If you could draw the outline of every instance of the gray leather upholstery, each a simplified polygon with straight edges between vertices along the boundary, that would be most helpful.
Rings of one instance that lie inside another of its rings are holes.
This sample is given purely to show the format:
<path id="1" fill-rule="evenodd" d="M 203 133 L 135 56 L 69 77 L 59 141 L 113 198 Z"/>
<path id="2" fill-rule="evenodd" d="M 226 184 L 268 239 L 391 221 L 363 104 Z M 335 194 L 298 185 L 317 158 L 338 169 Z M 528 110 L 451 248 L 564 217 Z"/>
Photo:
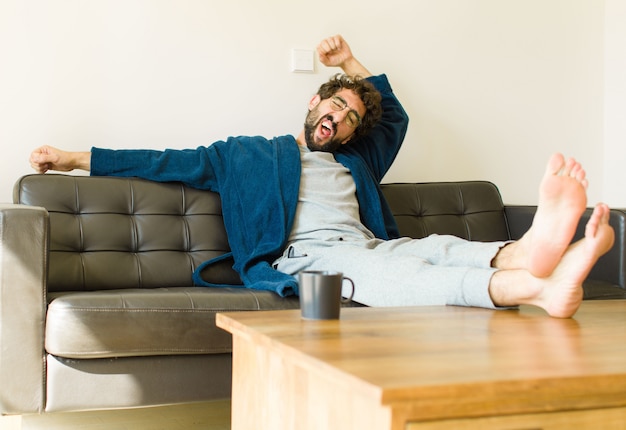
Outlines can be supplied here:
<path id="1" fill-rule="evenodd" d="M 191 272 L 202 262 L 227 252 L 229 248 L 223 225 L 219 195 L 189 188 L 176 184 L 158 184 L 134 179 L 79 177 L 60 175 L 47 175 L 44 180 L 36 176 L 25 176 L 16 184 L 14 201 L 27 205 L 42 206 L 49 211 L 52 228 L 50 239 L 50 256 L 49 291 L 96 291 L 115 288 L 187 287 L 192 285 Z M 225 264 L 211 275 L 217 283 L 240 283 L 236 273 Z"/>
<path id="2" fill-rule="evenodd" d="M 230 396 L 231 336 L 215 326 L 215 313 L 225 311 L 287 309 L 299 307 L 298 298 L 282 298 L 270 292 L 244 289 L 227 261 L 203 275 L 214 282 L 234 284 L 229 288 L 203 288 L 192 286 L 192 272 L 201 262 L 229 251 L 218 194 L 191 189 L 180 184 L 159 184 L 136 179 L 85 177 L 58 175 L 34 175 L 21 178 L 16 184 L 13 205 L 0 205 L 0 413 L 18 413 L 132 407 L 223 398 Z M 453 183 L 393 184 L 382 186 L 403 235 L 421 237 L 434 233 L 452 234 L 472 240 L 509 240 L 529 225 L 535 208 L 504 206 L 497 188 L 489 182 L 461 182 Z M 624 211 L 613 210 L 611 218 L 617 233 L 616 247 L 600 261 L 585 286 L 586 298 L 625 297 Z"/>
<path id="3" fill-rule="evenodd" d="M 433 234 L 451 234 L 468 240 L 483 241 L 495 241 L 510 240 L 510 235 L 502 201 L 498 190 L 493 183 L 481 181 L 469 181 L 467 182 L 385 184 L 382 189 L 396 219 L 401 236 L 420 238 Z"/>
<path id="4" fill-rule="evenodd" d="M 46 313 L 46 287 L 48 220 L 47 212 L 42 208 L 1 204 L 0 210 L 0 412 L 37 412 L 42 410 L 45 402 L 45 366 L 43 358 L 44 324 Z"/>

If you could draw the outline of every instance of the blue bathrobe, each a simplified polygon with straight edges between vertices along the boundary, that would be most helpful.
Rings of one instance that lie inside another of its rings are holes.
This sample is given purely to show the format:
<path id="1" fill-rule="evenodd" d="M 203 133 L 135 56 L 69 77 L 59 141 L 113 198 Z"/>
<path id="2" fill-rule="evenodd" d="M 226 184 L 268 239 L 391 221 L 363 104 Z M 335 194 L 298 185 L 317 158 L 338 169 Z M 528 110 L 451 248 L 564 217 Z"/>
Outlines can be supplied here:
<path id="1" fill-rule="evenodd" d="M 92 149 L 91 172 L 92 176 L 112 176 L 137 177 L 162 182 L 180 182 L 195 188 L 214 191 L 220 194 L 225 225 L 231 252 L 202 264 L 194 271 L 194 283 L 205 286 L 224 286 L 206 282 L 202 277 L 202 271 L 209 265 L 230 257 L 234 259 L 233 268 L 239 273 L 244 287 L 273 291 L 282 296 L 298 294 L 298 286 L 295 277 L 274 270 L 270 264 L 283 253 L 294 222 L 298 197 L 301 166 L 299 149 L 295 137 L 288 135 L 267 140 L 262 137 L 234 137 L 192 150 L 120 150 Z M 392 164 L 401 146 L 408 124 L 408 117 L 394 95 L 385 75 L 368 78 L 382 94 L 383 117 L 380 123 L 366 136 L 353 140 L 335 152 L 335 159 L 350 170 L 355 182 L 362 221 L 378 238 L 387 239 L 398 237 L 396 223 L 379 187 L 379 183 Z"/>

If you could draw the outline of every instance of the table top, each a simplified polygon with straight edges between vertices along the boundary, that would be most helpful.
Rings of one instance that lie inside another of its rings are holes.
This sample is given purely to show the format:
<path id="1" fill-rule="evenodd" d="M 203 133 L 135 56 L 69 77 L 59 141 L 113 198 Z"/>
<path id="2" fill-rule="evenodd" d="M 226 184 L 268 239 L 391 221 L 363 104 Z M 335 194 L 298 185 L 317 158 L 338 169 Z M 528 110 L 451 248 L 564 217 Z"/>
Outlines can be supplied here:
<path id="1" fill-rule="evenodd" d="M 235 312 L 217 314 L 217 325 L 235 335 L 276 350 L 300 362 L 302 366 L 377 396 L 384 405 L 418 399 L 448 407 L 460 398 L 471 397 L 473 403 L 496 404 L 506 411 L 506 404 L 524 398 L 524 402 L 534 403 L 544 409 L 557 408 L 566 399 L 577 407 L 622 406 L 626 404 L 626 301 L 585 301 L 572 319 L 549 318 L 541 309 L 523 306 L 516 310 L 494 310 L 445 306 L 390 308 L 343 308 L 340 321 L 313 321 L 300 319 L 300 310 Z"/>

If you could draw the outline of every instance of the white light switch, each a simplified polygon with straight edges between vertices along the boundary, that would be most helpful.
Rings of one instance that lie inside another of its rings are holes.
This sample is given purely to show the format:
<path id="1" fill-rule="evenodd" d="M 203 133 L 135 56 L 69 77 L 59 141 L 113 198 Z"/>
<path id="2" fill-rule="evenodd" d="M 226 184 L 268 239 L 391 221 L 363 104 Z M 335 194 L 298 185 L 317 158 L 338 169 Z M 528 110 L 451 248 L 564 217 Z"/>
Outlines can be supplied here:
<path id="1" fill-rule="evenodd" d="M 314 72 L 314 50 L 296 49 L 292 49 L 291 54 L 291 72 Z"/>

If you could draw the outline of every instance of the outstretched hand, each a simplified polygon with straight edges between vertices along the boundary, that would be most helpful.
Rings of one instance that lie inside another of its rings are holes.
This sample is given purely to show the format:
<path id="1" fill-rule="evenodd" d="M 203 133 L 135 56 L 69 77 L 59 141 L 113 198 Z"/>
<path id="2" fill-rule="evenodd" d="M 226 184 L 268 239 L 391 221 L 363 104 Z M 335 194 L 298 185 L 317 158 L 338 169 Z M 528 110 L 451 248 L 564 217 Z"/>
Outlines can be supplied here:
<path id="1" fill-rule="evenodd" d="M 90 166 L 90 152 L 66 152 L 50 146 L 45 145 L 36 149 L 31 153 L 29 161 L 33 169 L 38 173 L 43 174 L 50 170 L 67 172 L 78 168 L 88 170 Z"/>

